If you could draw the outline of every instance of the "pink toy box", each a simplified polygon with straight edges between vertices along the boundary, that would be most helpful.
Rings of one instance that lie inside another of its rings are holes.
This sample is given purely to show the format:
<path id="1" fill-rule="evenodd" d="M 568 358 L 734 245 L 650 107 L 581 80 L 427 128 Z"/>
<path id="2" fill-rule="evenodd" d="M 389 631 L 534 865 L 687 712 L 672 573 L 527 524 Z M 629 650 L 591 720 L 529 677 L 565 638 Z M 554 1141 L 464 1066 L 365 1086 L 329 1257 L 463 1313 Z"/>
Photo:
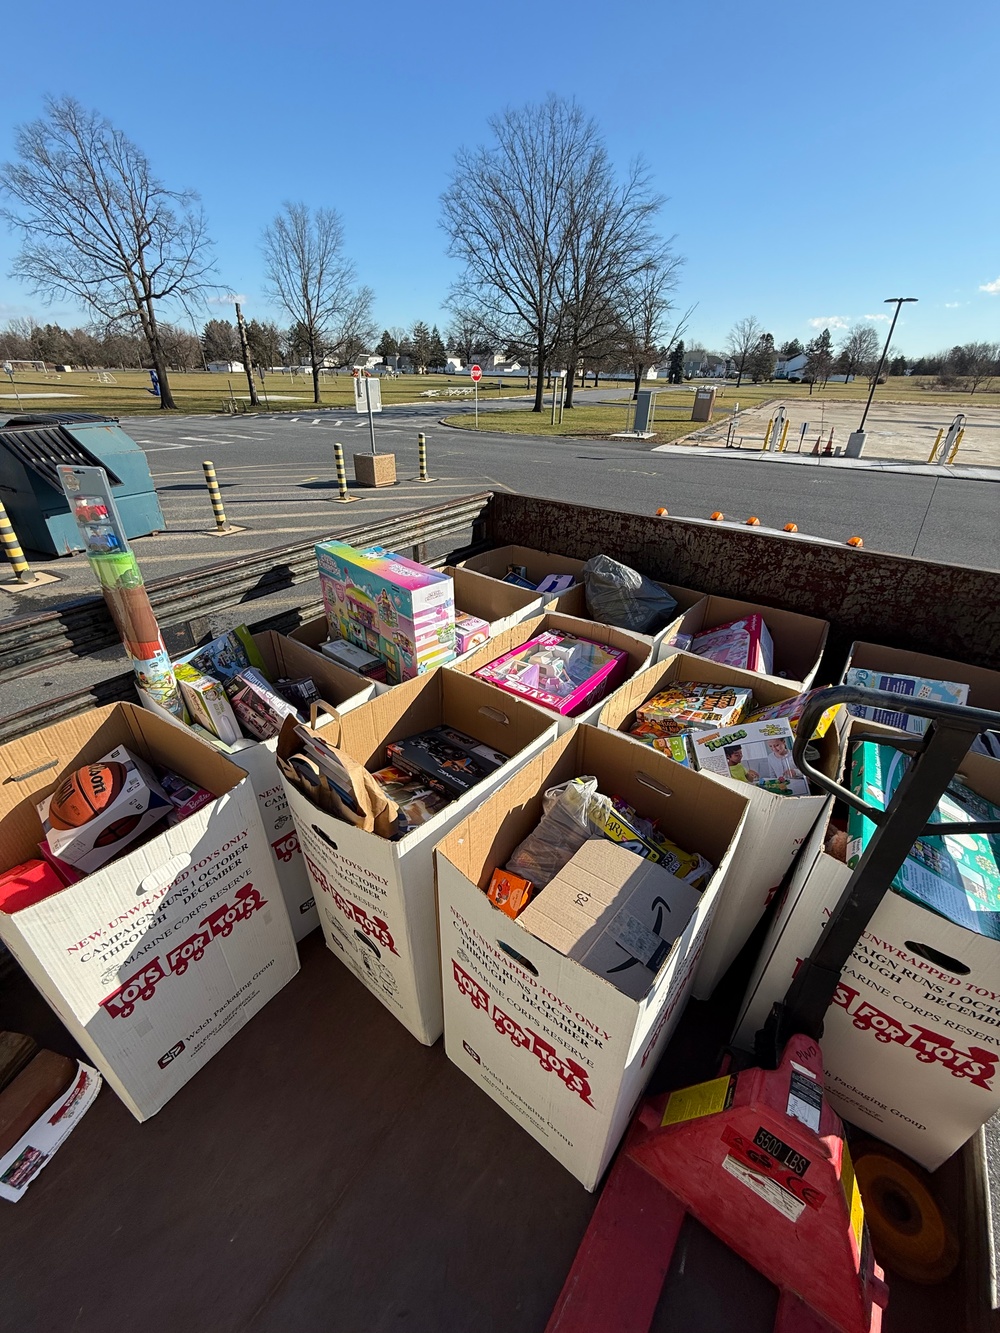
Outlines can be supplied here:
<path id="1" fill-rule="evenodd" d="M 770 634 L 761 614 L 752 614 L 742 619 L 735 620 L 694 635 L 689 651 L 719 663 L 740 669 L 770 674 L 773 668 L 774 649 Z"/>
<path id="2" fill-rule="evenodd" d="M 452 578 L 376 546 L 361 551 L 341 542 L 324 542 L 315 546 L 322 592 L 331 632 L 384 659 L 390 684 L 413 678 L 450 661 L 455 655 L 455 614 Z"/>
<path id="3" fill-rule="evenodd" d="M 556 631 L 546 631 L 475 671 L 476 677 L 564 716 L 570 716 L 595 703 L 623 680 L 628 670 L 628 653 L 620 649 L 582 639 Z"/>

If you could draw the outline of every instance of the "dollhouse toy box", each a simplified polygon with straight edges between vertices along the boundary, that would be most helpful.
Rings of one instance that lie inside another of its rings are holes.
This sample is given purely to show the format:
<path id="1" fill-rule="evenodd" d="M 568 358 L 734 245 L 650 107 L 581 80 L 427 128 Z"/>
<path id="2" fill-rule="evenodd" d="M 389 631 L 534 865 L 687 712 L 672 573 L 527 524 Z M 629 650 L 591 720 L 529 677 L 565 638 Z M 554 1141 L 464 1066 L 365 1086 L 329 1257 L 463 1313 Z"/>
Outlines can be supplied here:
<path id="1" fill-rule="evenodd" d="M 343 542 L 324 542 L 315 546 L 322 592 L 332 636 L 339 635 L 385 660 L 390 684 L 411 679 L 451 660 L 455 655 L 455 614 L 452 578 L 376 546 L 361 551 Z"/>
<path id="2" fill-rule="evenodd" d="M 607 693 L 621 683 L 628 671 L 628 655 L 625 651 L 549 630 L 503 655 L 475 672 L 476 677 L 536 704 L 566 716 L 571 716 L 598 701 Z"/>

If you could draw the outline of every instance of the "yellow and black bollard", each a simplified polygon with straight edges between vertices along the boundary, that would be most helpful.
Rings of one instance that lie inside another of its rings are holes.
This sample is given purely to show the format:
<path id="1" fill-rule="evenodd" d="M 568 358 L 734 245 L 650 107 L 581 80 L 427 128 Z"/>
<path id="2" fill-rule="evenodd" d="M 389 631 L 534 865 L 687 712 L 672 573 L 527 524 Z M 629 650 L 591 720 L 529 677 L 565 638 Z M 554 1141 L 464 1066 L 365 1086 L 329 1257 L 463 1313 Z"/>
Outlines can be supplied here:
<path id="1" fill-rule="evenodd" d="M 203 468 L 215 518 L 218 533 L 222 534 L 230 532 L 230 526 L 227 521 L 220 490 L 215 471 L 214 463 L 210 461 L 203 461 Z"/>
<path id="2" fill-rule="evenodd" d="M 339 493 L 337 502 L 347 503 L 358 500 L 358 496 L 351 496 L 348 491 L 348 486 L 343 448 L 339 442 L 335 442 L 334 449 L 337 484 Z"/>
<path id="3" fill-rule="evenodd" d="M 2 502 L 0 502 L 0 543 L 18 581 L 23 584 L 31 584 L 35 582 L 35 578 L 23 553 L 18 540 Z"/>
<path id="4" fill-rule="evenodd" d="M 422 432 L 418 432 L 418 451 L 419 475 L 416 480 L 423 483 L 429 483 L 436 479 L 429 478 L 428 471 L 426 445 L 426 435 Z"/>

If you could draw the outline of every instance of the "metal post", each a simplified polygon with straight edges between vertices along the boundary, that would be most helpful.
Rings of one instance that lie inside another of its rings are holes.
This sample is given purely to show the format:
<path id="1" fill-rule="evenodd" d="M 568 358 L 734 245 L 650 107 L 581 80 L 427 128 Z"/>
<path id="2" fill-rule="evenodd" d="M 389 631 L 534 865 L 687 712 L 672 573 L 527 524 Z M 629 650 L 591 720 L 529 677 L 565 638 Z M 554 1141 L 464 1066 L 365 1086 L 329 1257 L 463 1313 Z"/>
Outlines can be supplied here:
<path id="1" fill-rule="evenodd" d="M 863 432 L 868 413 L 873 399 L 874 393 L 882 372 L 902 303 L 916 302 L 917 298 L 888 298 L 884 303 L 895 303 L 896 307 L 879 364 L 871 382 L 867 403 L 857 433 Z"/>
<path id="2" fill-rule="evenodd" d="M 953 464 L 966 429 L 962 427 L 957 434 L 954 445 L 946 461 L 947 465 Z"/>
<path id="3" fill-rule="evenodd" d="M 478 379 L 474 383 L 474 395 L 475 417 L 475 428 L 478 429 Z"/>
<path id="4" fill-rule="evenodd" d="M 556 399 L 558 390 L 557 385 L 559 380 L 553 379 L 551 411 L 551 419 L 550 424 L 555 427 L 556 421 Z"/>
<path id="5" fill-rule="evenodd" d="M 428 474 L 426 446 L 426 438 L 424 432 L 418 433 L 418 449 L 419 471 L 418 481 L 425 483 L 433 481 Z"/>
<path id="6" fill-rule="evenodd" d="M 346 503 L 356 501 L 359 497 L 349 495 L 344 455 L 342 446 L 339 442 L 335 442 L 334 449 L 336 476 L 339 494 L 338 502 Z"/>
<path id="7" fill-rule="evenodd" d="M 18 540 L 2 502 L 0 502 L 0 543 L 18 581 L 23 584 L 31 584 L 35 582 L 35 577 L 32 573 L 29 565 L 24 556 Z"/>
<path id="8" fill-rule="evenodd" d="M 376 454 L 376 447 L 374 421 L 374 417 L 371 404 L 370 389 L 370 378 L 364 378 L 365 392 L 369 423 L 371 447 L 371 452 L 373 456 Z"/>
<path id="9" fill-rule="evenodd" d="M 803 443 L 808 427 L 809 423 L 805 421 L 802 424 L 797 452 L 801 453 Z"/>
<path id="10" fill-rule="evenodd" d="M 219 533 L 228 533 L 230 529 L 226 516 L 213 461 L 203 461 L 203 467 L 217 528 Z"/>

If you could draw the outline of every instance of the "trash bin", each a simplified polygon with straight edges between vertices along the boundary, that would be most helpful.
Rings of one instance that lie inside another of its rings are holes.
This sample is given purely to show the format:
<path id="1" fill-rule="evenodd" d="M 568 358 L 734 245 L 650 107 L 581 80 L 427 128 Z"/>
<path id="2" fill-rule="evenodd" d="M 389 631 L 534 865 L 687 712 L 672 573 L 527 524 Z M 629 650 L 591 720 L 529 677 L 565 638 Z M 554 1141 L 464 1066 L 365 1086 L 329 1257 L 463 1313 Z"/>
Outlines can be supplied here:
<path id="1" fill-rule="evenodd" d="M 113 418 L 87 413 L 58 413 L 54 414 L 20 414 L 8 419 L 0 429 L 0 495 L 22 547 L 52 555 L 66 555 L 83 548 L 77 527 L 63 493 L 56 468 L 61 464 L 105 468 L 128 538 L 134 538 L 163 530 L 164 520 L 145 454 Z"/>

